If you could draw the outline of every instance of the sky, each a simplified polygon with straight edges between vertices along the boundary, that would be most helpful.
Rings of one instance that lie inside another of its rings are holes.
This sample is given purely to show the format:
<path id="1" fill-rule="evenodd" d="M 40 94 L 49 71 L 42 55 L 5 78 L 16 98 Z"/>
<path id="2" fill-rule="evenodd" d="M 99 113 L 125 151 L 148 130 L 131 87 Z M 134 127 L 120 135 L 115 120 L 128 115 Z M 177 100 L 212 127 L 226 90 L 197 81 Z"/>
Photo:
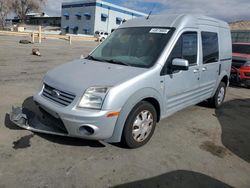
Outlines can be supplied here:
<path id="1" fill-rule="evenodd" d="M 104 1 L 129 8 L 146 13 L 152 12 L 152 14 L 167 13 L 185 13 L 202 14 L 210 16 L 230 22 L 234 21 L 243 20 L 250 20 L 250 0 L 106 0 Z M 48 15 L 52 16 L 56 16 L 60 15 L 61 7 L 61 2 L 65 2 L 80 1 L 78 0 L 47 0 L 47 4 L 44 10 Z"/>

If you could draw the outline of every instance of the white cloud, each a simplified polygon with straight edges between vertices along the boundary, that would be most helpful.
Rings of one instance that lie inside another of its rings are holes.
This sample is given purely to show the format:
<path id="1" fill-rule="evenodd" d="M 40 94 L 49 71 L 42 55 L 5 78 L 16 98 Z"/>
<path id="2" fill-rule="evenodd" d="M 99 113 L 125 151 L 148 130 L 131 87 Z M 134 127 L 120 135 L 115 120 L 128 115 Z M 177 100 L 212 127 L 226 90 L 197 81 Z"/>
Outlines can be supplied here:
<path id="1" fill-rule="evenodd" d="M 61 8 L 62 2 L 70 2 L 73 0 L 47 0 L 47 4 L 45 8 L 45 12 L 50 16 L 60 16 L 61 14 Z"/>
<path id="2" fill-rule="evenodd" d="M 173 0 L 157 0 L 153 1 L 149 0 L 144 1 L 158 2 L 163 4 L 168 7 L 167 8 L 165 12 L 176 13 L 190 13 L 203 14 L 223 19 L 227 21 L 232 21 L 242 19 L 250 19 L 250 1 L 248 0 L 194 0 L 177 0 L 179 1 Z"/>
<path id="3" fill-rule="evenodd" d="M 152 3 L 160 3 L 165 9 L 160 13 L 186 13 L 203 14 L 211 16 L 229 21 L 244 20 L 250 20 L 250 0 L 128 0 L 122 4 L 128 7 L 138 10 L 143 10 L 143 4 L 147 2 Z M 50 15 L 60 15 L 61 7 L 61 2 L 73 1 L 71 0 L 58 0 L 54 1 L 52 0 L 48 0 L 48 2 L 45 11 Z M 158 13 L 157 11 L 153 14 Z"/>

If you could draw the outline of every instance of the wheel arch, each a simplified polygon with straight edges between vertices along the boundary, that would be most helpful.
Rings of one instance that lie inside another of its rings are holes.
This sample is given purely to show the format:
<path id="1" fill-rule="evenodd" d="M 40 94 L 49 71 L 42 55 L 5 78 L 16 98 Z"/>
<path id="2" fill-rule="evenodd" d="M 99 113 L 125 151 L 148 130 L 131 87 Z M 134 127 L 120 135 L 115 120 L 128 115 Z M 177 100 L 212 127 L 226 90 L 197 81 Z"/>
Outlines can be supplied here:
<path id="1" fill-rule="evenodd" d="M 129 98 L 123 106 L 120 112 L 120 114 L 117 120 L 116 124 L 112 137 L 104 141 L 112 143 L 119 142 L 121 141 L 122 134 L 124 126 L 124 125 L 129 114 L 136 104 L 137 104 L 142 101 L 146 101 L 152 104 L 155 108 L 157 112 L 157 123 L 161 118 L 161 116 L 163 112 L 163 105 L 162 107 L 163 102 L 162 98 L 159 92 L 152 88 L 145 88 L 136 92 L 132 95 Z"/>
<path id="2" fill-rule="evenodd" d="M 221 79 L 221 82 L 224 82 L 227 87 L 229 83 L 229 79 L 227 75 L 223 75 L 225 76 Z"/>
<path id="3" fill-rule="evenodd" d="M 218 79 L 213 91 L 211 96 L 212 98 L 215 94 L 220 83 L 223 82 L 225 83 L 226 87 L 229 85 L 229 76 L 224 70 Z"/>
<path id="4" fill-rule="evenodd" d="M 145 98 L 140 101 L 144 101 L 148 102 L 153 105 L 156 111 L 157 115 L 157 122 L 161 121 L 160 120 L 161 114 L 161 108 L 158 100 L 153 97 L 147 97 L 149 98 Z"/>

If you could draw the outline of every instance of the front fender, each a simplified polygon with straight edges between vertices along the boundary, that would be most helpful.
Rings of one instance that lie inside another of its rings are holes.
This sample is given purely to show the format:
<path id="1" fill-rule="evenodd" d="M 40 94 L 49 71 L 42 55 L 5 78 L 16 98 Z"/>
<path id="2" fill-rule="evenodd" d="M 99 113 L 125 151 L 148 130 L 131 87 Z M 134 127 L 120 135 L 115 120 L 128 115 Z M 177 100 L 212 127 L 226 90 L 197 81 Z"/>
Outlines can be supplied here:
<path id="1" fill-rule="evenodd" d="M 152 88 L 144 88 L 137 91 L 132 95 L 131 95 L 123 106 L 120 112 L 120 114 L 116 123 L 116 124 L 112 137 L 104 141 L 112 143 L 117 142 L 119 142 L 121 141 L 122 134 L 124 126 L 124 125 L 129 114 L 135 105 L 144 99 L 149 98 L 153 98 L 157 100 L 160 105 L 160 109 L 161 113 L 160 113 L 161 115 L 163 110 L 164 112 L 163 100 L 159 92 L 156 90 Z"/>

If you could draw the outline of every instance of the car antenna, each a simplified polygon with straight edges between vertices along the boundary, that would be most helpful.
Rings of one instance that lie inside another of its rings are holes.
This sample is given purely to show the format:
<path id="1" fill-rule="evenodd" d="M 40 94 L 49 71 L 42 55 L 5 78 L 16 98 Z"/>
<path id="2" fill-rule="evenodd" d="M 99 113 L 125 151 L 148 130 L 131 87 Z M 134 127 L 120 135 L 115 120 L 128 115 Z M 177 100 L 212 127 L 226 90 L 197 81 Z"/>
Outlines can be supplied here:
<path id="1" fill-rule="evenodd" d="M 152 8 L 152 10 L 151 10 L 146 18 L 147 21 L 150 17 L 156 5 L 155 3 L 154 6 Z"/>

